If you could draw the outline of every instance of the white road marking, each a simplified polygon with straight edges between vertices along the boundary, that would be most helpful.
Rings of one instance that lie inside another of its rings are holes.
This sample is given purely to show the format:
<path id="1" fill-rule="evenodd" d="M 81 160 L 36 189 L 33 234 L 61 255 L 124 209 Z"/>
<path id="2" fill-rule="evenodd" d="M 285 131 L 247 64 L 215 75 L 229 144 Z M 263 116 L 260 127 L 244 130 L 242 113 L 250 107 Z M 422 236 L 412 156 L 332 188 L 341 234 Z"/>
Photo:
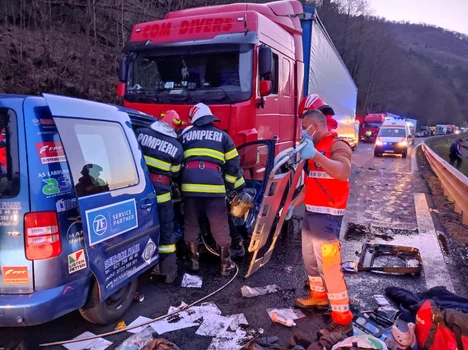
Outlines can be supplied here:
<path id="1" fill-rule="evenodd" d="M 416 158 L 417 151 L 418 147 L 422 144 L 419 144 L 412 148 L 411 153 L 411 172 L 419 172 L 419 171 Z"/>
<path id="2" fill-rule="evenodd" d="M 415 239 L 415 247 L 419 249 L 423 262 L 426 285 L 427 289 L 437 286 L 445 286 L 450 291 L 454 291 L 451 279 L 437 238 L 434 224 L 430 213 L 425 194 L 423 193 L 415 193 L 414 196 L 415 208 L 419 234 L 417 239 Z"/>

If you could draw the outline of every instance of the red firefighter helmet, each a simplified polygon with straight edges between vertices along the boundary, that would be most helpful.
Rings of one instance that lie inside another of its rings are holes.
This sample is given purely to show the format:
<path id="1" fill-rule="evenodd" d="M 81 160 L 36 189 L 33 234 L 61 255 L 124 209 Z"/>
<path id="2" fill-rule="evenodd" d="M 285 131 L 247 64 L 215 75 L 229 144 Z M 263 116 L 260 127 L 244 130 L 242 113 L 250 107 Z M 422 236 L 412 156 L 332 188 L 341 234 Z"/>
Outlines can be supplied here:
<path id="1" fill-rule="evenodd" d="M 161 114 L 162 120 L 160 121 L 162 121 L 168 124 L 172 127 L 173 127 L 176 132 L 185 124 L 181 119 L 177 112 L 173 110 L 169 110 Z"/>
<path id="2" fill-rule="evenodd" d="M 335 115 L 334 111 L 324 100 L 320 95 L 314 94 L 310 94 L 302 99 L 300 103 L 298 109 L 300 119 L 306 111 L 318 109 L 325 115 Z"/>

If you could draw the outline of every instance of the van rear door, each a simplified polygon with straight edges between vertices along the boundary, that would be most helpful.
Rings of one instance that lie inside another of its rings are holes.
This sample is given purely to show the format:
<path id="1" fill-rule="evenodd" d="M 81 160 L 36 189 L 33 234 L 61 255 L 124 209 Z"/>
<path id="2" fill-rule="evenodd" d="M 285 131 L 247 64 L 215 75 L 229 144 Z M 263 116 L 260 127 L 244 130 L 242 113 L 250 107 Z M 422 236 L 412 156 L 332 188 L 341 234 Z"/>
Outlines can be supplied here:
<path id="1" fill-rule="evenodd" d="M 0 294 L 28 294 L 33 292 L 33 274 L 32 261 L 26 259 L 24 235 L 24 216 L 29 210 L 29 187 L 26 175 L 22 177 L 20 171 L 27 175 L 26 152 L 19 152 L 20 146 L 24 150 L 24 122 L 22 108 L 24 98 L 16 97 L 0 97 Z"/>
<path id="2" fill-rule="evenodd" d="M 156 197 L 143 157 L 133 131 L 128 113 L 121 111 L 118 107 L 89 101 L 44 94 L 60 135 L 71 173 L 72 182 L 77 195 L 80 214 L 83 225 L 89 266 L 100 285 L 101 300 L 104 300 L 128 282 L 154 265 L 158 260 L 159 226 Z"/>

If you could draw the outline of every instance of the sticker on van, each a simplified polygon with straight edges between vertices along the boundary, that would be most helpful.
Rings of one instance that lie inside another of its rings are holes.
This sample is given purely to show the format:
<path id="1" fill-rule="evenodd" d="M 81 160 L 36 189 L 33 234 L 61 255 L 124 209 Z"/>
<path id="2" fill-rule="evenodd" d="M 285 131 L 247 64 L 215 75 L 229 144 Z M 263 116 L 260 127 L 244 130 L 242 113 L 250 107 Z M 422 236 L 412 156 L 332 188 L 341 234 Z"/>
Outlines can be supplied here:
<path id="1" fill-rule="evenodd" d="M 86 216 L 88 231 L 90 246 L 94 245 L 134 229 L 138 227 L 138 219 L 135 199 L 128 200 L 86 211 Z"/>
<path id="2" fill-rule="evenodd" d="M 142 257 L 144 261 L 148 264 L 151 264 L 153 255 L 156 250 L 156 246 L 152 239 L 150 238 L 149 238 L 147 243 L 142 254 Z"/>
<path id="3" fill-rule="evenodd" d="M 68 266 L 69 274 L 72 274 L 76 272 L 87 268 L 87 264 L 85 255 L 83 249 L 80 250 L 75 252 L 69 255 L 68 256 Z"/>
<path id="4" fill-rule="evenodd" d="M 3 267 L 2 272 L 3 270 L 3 278 L 4 284 L 28 284 L 29 282 L 29 278 L 28 267 L 26 266 L 18 266 L 16 267 Z"/>
<path id="5" fill-rule="evenodd" d="M 48 197 L 52 197 L 70 192 L 72 189 L 71 180 L 68 176 L 64 175 L 64 176 L 55 177 L 51 177 L 42 180 L 45 184 L 42 189 L 43 194 L 44 194 Z"/>
<path id="6" fill-rule="evenodd" d="M 66 161 L 65 154 L 61 142 L 40 142 L 36 144 L 36 148 L 39 154 L 40 159 L 42 164 L 48 164 L 64 162 Z"/>

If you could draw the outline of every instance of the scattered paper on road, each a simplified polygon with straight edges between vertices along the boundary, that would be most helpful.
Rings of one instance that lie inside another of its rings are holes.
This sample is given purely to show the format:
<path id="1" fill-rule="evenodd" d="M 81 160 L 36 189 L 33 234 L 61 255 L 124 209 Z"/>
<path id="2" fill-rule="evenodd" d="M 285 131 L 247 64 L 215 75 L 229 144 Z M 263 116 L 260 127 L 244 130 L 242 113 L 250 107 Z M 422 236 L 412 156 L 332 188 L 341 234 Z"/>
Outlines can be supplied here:
<path id="1" fill-rule="evenodd" d="M 223 333 L 212 339 L 212 341 L 207 350 L 239 350 L 247 343 L 251 340 L 263 334 L 263 329 L 259 328 L 261 329 L 255 330 L 256 329 L 249 330 L 245 330 L 239 329 L 234 332 L 227 331 Z"/>
<path id="2" fill-rule="evenodd" d="M 151 319 L 143 316 L 140 316 L 127 326 L 127 328 L 132 327 L 137 325 L 142 324 L 146 322 L 151 321 Z M 148 323 L 147 325 L 133 329 L 127 331 L 133 333 L 139 333 L 143 331 L 147 326 L 148 328 Z"/>
<path id="3" fill-rule="evenodd" d="M 250 287 L 245 285 L 241 287 L 241 292 L 243 297 L 248 298 L 250 298 L 254 297 L 268 294 L 278 292 L 278 286 L 274 284 L 275 285 L 269 285 L 262 287 Z"/>
<path id="4" fill-rule="evenodd" d="M 98 339 L 87 340 L 63 345 L 66 349 L 71 350 L 104 350 L 113 343 L 102 338 L 96 338 Z M 78 339 L 95 336 L 96 335 L 88 331 L 72 339 Z"/>
<path id="5" fill-rule="evenodd" d="M 305 317 L 305 315 L 301 310 L 297 309 L 289 308 L 281 309 L 277 309 L 271 308 L 273 309 L 267 309 L 266 311 L 270 317 L 270 319 L 275 312 L 280 316 L 294 320 L 300 319 Z"/>
<path id="6" fill-rule="evenodd" d="M 159 335 L 177 330 L 193 327 L 199 326 L 199 323 L 189 322 L 183 318 L 180 314 L 175 314 L 164 319 L 150 324 L 150 325 Z"/>
<path id="7" fill-rule="evenodd" d="M 241 313 L 241 314 L 230 315 L 227 317 L 231 318 L 231 323 L 229 327 L 230 330 L 235 331 L 239 328 L 240 325 L 248 325 L 248 322 L 244 314 Z"/>
<path id="8" fill-rule="evenodd" d="M 181 286 L 187 288 L 201 288 L 202 286 L 202 278 L 198 276 L 190 275 L 186 273 L 187 274 L 184 274 Z"/>
<path id="9" fill-rule="evenodd" d="M 203 322 L 200 326 L 196 332 L 197 335 L 215 337 L 225 332 L 230 325 L 231 325 L 232 319 L 229 317 L 213 314 L 204 314 L 203 317 Z"/>

